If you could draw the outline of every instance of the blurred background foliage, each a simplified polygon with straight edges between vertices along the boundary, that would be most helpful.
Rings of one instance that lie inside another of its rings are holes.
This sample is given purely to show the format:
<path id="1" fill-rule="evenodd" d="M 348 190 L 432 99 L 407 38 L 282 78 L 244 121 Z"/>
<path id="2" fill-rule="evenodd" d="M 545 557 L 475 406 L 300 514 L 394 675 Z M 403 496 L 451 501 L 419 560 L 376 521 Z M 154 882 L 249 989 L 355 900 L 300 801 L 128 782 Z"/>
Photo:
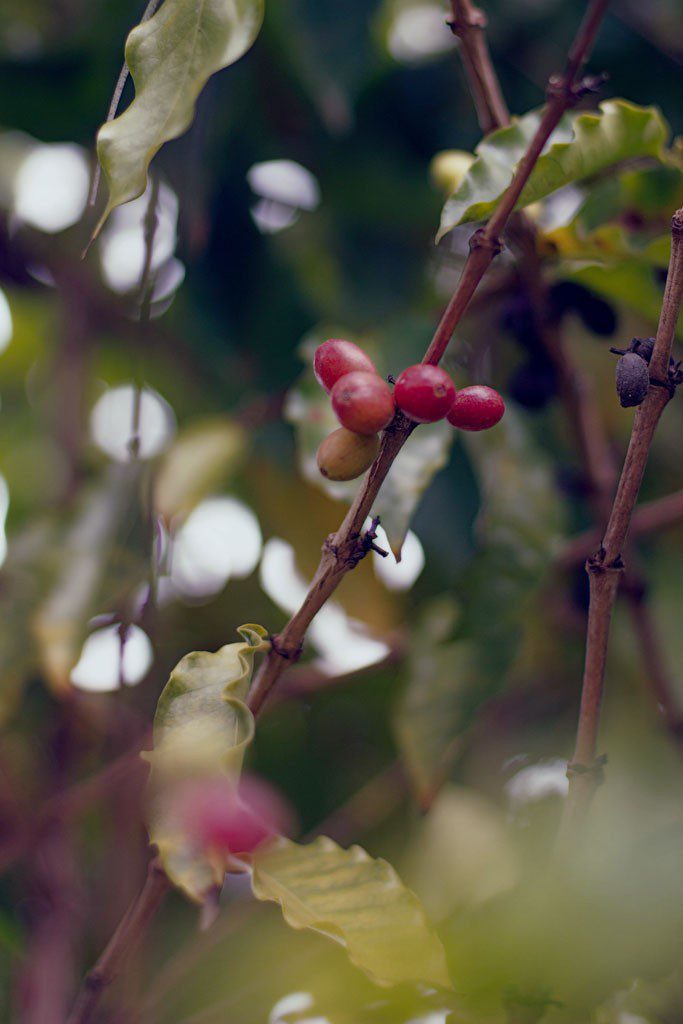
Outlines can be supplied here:
<path id="1" fill-rule="evenodd" d="M 94 217 L 84 209 L 95 137 L 120 66 L 125 36 L 142 12 L 128 0 L 28 0 L 0 8 L 0 510 L 6 525 L 0 581 L 0 864 L 0 997 L 3 1019 L 59 1021 L 78 978 L 105 942 L 145 874 L 146 845 L 140 810 L 140 778 L 125 755 L 145 744 L 154 706 L 171 667 L 188 650 L 216 649 L 246 620 L 277 630 L 296 604 L 346 506 L 311 473 L 311 457 L 328 413 L 306 367 L 315 340 L 336 336 L 357 339 L 389 374 L 420 358 L 462 263 L 470 228 L 458 229 L 433 246 L 444 196 L 430 176 L 430 161 L 443 149 L 473 150 L 481 136 L 443 6 L 430 0 L 282 0 L 268 4 L 264 29 L 248 57 L 208 82 L 191 133 L 165 147 L 154 165 L 160 185 L 152 322 L 137 323 L 145 198 L 120 209 L 82 262 Z M 295 807 L 302 835 L 319 830 L 389 857 L 420 895 L 442 931 L 458 995 L 373 988 L 321 938 L 290 933 L 272 907 L 254 907 L 231 880 L 220 921 L 199 935 L 194 910 L 173 899 L 134 966 L 124 992 L 143 1020 L 164 1022 L 537 1020 L 674 1021 L 681 1014 L 681 762 L 656 705 L 629 619 L 618 607 L 610 656 L 602 747 L 611 758 L 582 856 L 558 879 L 547 872 L 576 716 L 588 597 L 582 567 L 557 567 L 562 541 L 592 524 L 582 474 L 550 365 L 538 356 L 522 284 L 508 252 L 498 260 L 445 358 L 457 382 L 482 381 L 501 388 L 510 411 L 501 427 L 481 438 L 418 431 L 414 456 L 382 512 L 393 544 L 412 514 L 402 562 L 371 556 L 352 574 L 312 628 L 305 658 L 289 672 L 272 707 L 259 723 L 249 767 L 275 782 Z M 674 165 L 621 168 L 540 211 L 548 278 L 589 287 L 561 321 L 571 353 L 591 375 L 615 453 L 624 451 L 632 416 L 616 402 L 609 346 L 652 334 L 663 287 L 668 216 L 681 198 L 681 169 Z M 683 131 L 681 6 L 676 0 L 624 1 L 608 16 L 591 64 L 611 76 L 602 94 L 659 106 L 674 136 Z M 561 65 L 580 10 L 561 0 L 486 3 L 490 44 L 508 103 L 515 114 L 540 106 L 547 75 Z M 683 704 L 680 573 L 683 533 L 678 526 L 638 543 L 675 697 Z M 645 501 L 681 489 L 681 407 L 675 402 L 661 424 L 642 493 Z M 77 816 L 50 813 L 63 794 L 112 763 L 121 770 Z M 134 381 L 143 381 L 139 463 L 130 460 Z M 35 1000 L 48 984 L 55 1015 L 36 1017 Z M 424 493 L 412 493 L 417 471 L 438 470 Z M 47 950 L 54 976 L 39 971 Z"/>

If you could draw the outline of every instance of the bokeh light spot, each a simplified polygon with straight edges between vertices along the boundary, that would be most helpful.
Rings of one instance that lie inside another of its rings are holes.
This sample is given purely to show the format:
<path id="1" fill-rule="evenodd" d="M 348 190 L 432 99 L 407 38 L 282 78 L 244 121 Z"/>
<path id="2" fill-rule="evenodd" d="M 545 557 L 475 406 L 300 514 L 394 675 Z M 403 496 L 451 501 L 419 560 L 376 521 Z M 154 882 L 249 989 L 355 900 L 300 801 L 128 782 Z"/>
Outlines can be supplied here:
<path id="1" fill-rule="evenodd" d="M 153 660 L 153 652 L 151 643 L 145 632 L 137 626 L 130 626 L 122 648 L 119 626 L 113 625 L 95 631 L 85 641 L 79 661 L 71 672 L 71 683 L 79 689 L 95 693 L 111 692 L 119 689 L 122 680 L 128 686 L 137 685 L 148 672 Z"/>
<path id="2" fill-rule="evenodd" d="M 19 219 L 47 233 L 56 233 L 76 223 L 82 215 L 87 201 L 90 174 L 87 157 L 81 148 L 73 144 L 40 144 L 28 155 L 19 167 L 15 184 L 14 203 L 14 212 Z"/>
<path id="3" fill-rule="evenodd" d="M 135 388 L 131 385 L 121 385 L 109 389 L 98 399 L 91 413 L 90 428 L 93 441 L 103 452 L 116 461 L 127 462 L 131 459 L 130 445 L 133 437 L 133 421 L 135 397 Z M 151 458 L 161 453 L 168 445 L 175 431 L 175 417 L 169 404 L 155 391 L 145 388 L 141 394 L 139 421 L 139 457 L 143 459 Z"/>

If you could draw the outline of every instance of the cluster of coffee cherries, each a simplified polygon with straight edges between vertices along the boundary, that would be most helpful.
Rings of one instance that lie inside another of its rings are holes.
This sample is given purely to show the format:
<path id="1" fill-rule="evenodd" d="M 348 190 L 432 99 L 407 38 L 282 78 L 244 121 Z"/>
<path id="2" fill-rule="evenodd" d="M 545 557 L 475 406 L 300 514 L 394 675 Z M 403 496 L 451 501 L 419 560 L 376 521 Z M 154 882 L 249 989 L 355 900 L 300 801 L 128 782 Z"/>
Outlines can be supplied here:
<path id="1" fill-rule="evenodd" d="M 422 363 L 406 368 L 398 378 L 393 389 L 379 375 L 370 357 L 354 343 L 339 339 L 330 339 L 317 348 L 314 359 L 314 372 L 320 384 L 330 395 L 333 409 L 341 425 L 321 443 L 317 453 L 317 464 L 322 475 L 331 480 L 340 481 L 355 479 L 367 470 L 379 453 L 379 432 L 389 426 L 398 410 L 415 423 L 430 423 L 446 418 L 455 427 L 470 431 L 486 430 L 498 423 L 505 412 L 504 399 L 493 389 L 479 384 L 457 391 L 449 375 L 440 367 Z"/>

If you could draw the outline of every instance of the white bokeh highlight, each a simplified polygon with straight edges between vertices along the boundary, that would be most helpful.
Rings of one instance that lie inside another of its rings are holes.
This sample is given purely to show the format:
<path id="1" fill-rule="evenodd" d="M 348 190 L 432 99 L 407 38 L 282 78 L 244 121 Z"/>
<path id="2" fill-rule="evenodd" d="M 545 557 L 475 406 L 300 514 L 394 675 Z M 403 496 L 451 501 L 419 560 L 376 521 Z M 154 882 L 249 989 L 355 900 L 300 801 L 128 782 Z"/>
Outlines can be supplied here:
<path id="1" fill-rule="evenodd" d="M 283 997 L 275 1003 L 269 1015 L 268 1024 L 283 1024 L 283 1018 L 295 1014 L 300 1014 L 312 1008 L 314 1004 L 313 996 L 309 993 L 305 992 L 293 992 Z"/>
<path id="2" fill-rule="evenodd" d="M 151 185 L 148 185 L 146 192 L 139 198 L 114 210 L 102 234 L 99 245 L 100 262 L 104 281 L 114 292 L 125 294 L 139 288 L 145 260 L 144 222 L 148 211 Z M 173 256 L 177 242 L 178 198 L 166 184 L 160 184 L 158 192 L 156 212 L 157 220 L 152 252 L 151 269 L 154 274 Z M 177 286 L 182 283 L 185 269 L 178 279 L 176 270 Z M 154 300 L 161 298 L 155 289 Z"/>
<path id="3" fill-rule="evenodd" d="M 9 510 L 10 496 L 8 486 L 4 476 L 0 475 L 0 567 L 4 564 L 7 554 L 7 541 L 5 527 L 7 515 Z"/>
<path id="4" fill-rule="evenodd" d="M 122 649 L 118 625 L 112 625 L 95 631 L 86 639 L 78 662 L 71 674 L 72 685 L 81 690 L 92 693 L 104 693 L 119 690 L 122 681 L 125 685 L 132 686 L 140 682 L 150 669 L 153 659 L 153 651 L 151 643 L 145 632 L 137 626 L 130 626 Z"/>
<path id="5" fill-rule="evenodd" d="M 250 211 L 253 221 L 263 234 L 274 234 L 291 226 L 298 220 L 301 211 L 313 211 L 320 205 L 321 196 L 318 182 L 313 174 L 300 164 L 287 158 L 255 163 L 247 173 L 247 182 L 254 193 L 261 198 L 252 206 Z"/>
<path id="6" fill-rule="evenodd" d="M 186 597 L 206 597 L 218 593 L 231 578 L 245 578 L 254 571 L 260 559 L 263 544 L 261 530 L 257 517 L 247 505 L 231 497 L 213 497 L 202 502 L 195 508 L 174 538 L 171 559 L 171 580 L 174 590 Z"/>
<path id="7" fill-rule="evenodd" d="M 10 305 L 4 292 L 0 287 L 0 354 L 6 350 L 13 336 L 13 320 Z"/>
<path id="8" fill-rule="evenodd" d="M 126 384 L 107 389 L 95 403 L 90 416 L 90 431 L 93 442 L 102 452 L 119 463 L 131 461 L 130 447 L 133 436 L 133 421 L 135 398 L 134 385 Z M 160 454 L 169 444 L 175 432 L 175 417 L 170 406 L 156 391 L 144 387 L 140 401 L 139 430 L 139 458 L 148 459 Z"/>
<path id="9" fill-rule="evenodd" d="M 313 174 L 300 164 L 288 159 L 279 159 L 253 164 L 247 174 L 248 184 L 254 193 L 266 199 L 273 200 L 288 206 L 310 211 L 315 210 L 320 202 L 320 190 L 317 180 Z"/>
<path id="10" fill-rule="evenodd" d="M 332 677 L 355 672 L 384 660 L 390 652 L 389 645 L 372 637 L 364 624 L 349 617 L 341 606 L 328 601 L 320 610 L 309 628 L 308 637 L 320 656 L 313 662 L 323 673 Z M 271 538 L 265 543 L 260 569 L 260 580 L 262 588 L 274 603 L 288 614 L 293 614 L 303 602 L 307 592 L 307 583 L 297 568 L 294 548 L 281 538 Z"/>
<path id="11" fill-rule="evenodd" d="M 71 226 L 80 220 L 86 206 L 89 188 L 90 174 L 88 159 L 83 149 L 75 144 L 56 144 L 38 144 L 21 163 L 15 178 L 13 212 L 17 219 L 47 233 L 57 233 Z"/>
<path id="12" fill-rule="evenodd" d="M 387 46 L 390 53 L 397 61 L 407 64 L 418 64 L 439 56 L 454 48 L 456 41 L 446 25 L 446 12 L 443 4 L 438 2 L 418 2 L 400 5 L 389 27 L 387 38 Z"/>
<path id="13" fill-rule="evenodd" d="M 401 561 L 397 562 L 391 550 L 386 533 L 381 526 L 377 526 L 377 545 L 390 553 L 384 557 L 373 551 L 373 566 L 376 577 L 391 591 L 405 591 L 410 590 L 424 569 L 425 563 L 425 555 L 421 542 L 415 533 L 409 530 L 406 536 L 401 553 Z"/>
<path id="14" fill-rule="evenodd" d="M 508 780 L 504 788 L 513 812 L 519 811 L 526 805 L 551 796 L 565 797 L 568 791 L 567 762 L 563 759 L 552 759 L 523 767 Z"/>

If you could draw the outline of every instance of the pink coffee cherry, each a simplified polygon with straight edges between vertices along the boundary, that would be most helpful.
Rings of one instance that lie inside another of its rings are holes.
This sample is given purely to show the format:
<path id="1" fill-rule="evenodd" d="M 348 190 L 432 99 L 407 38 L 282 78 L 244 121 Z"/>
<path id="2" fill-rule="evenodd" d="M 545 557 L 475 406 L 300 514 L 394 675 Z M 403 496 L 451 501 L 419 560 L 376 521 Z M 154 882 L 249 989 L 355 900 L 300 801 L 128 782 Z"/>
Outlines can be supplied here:
<path id="1" fill-rule="evenodd" d="M 436 422 L 446 416 L 455 398 L 456 389 L 449 375 L 440 367 L 422 363 L 409 367 L 403 371 L 396 382 L 394 393 L 396 403 L 409 419 L 419 423 Z"/>
<path id="2" fill-rule="evenodd" d="M 494 389 L 484 385 L 475 385 L 461 389 L 457 394 L 454 402 L 448 414 L 448 421 L 455 427 L 469 431 L 479 431 L 488 429 L 496 425 L 502 418 L 505 412 L 505 406 L 502 396 Z"/>
<path id="3" fill-rule="evenodd" d="M 361 371 L 376 374 L 376 369 L 371 359 L 358 346 L 351 342 L 339 339 L 329 339 L 316 349 L 313 366 L 316 377 L 321 385 L 327 392 L 331 392 L 337 381 L 342 377 L 354 371 Z"/>
<path id="4" fill-rule="evenodd" d="M 342 426 L 355 433 L 363 435 L 372 435 L 385 428 L 391 421 L 395 413 L 395 402 L 389 385 L 381 378 L 373 373 L 354 371 L 339 379 L 332 390 L 331 397 L 333 409 Z"/>
<path id="5" fill-rule="evenodd" d="M 272 786 L 255 776 L 248 775 L 241 778 L 238 787 L 227 777 L 219 776 L 188 781 L 174 796 L 174 806 L 181 829 L 203 850 L 236 855 L 250 853 L 269 839 L 292 830 L 293 815 L 288 805 Z"/>

